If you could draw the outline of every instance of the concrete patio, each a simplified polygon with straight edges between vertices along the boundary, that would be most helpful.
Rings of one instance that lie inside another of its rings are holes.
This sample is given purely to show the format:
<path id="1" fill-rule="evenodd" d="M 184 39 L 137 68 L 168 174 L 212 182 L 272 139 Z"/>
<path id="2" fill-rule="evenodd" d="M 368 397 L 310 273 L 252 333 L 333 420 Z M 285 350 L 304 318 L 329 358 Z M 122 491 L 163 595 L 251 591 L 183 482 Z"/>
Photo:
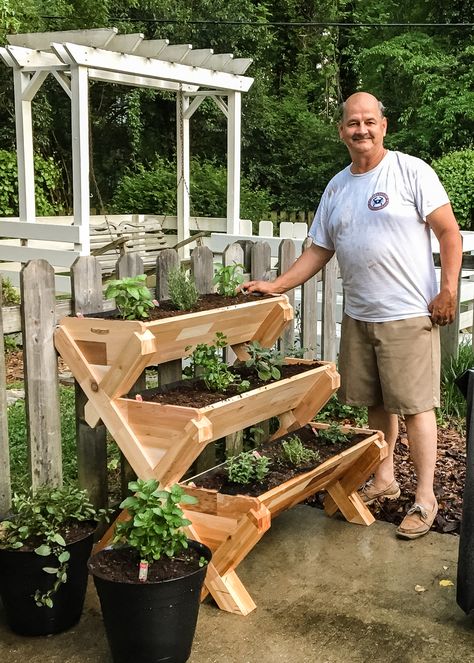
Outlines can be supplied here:
<path id="1" fill-rule="evenodd" d="M 300 505 L 276 519 L 271 529 L 238 569 L 239 576 L 249 590 L 257 604 L 257 609 L 246 618 L 222 612 L 209 600 L 202 606 L 190 663 L 399 663 L 463 663 L 474 661 L 474 618 L 465 616 L 456 603 L 454 586 L 440 586 L 440 580 L 456 581 L 458 537 L 431 533 L 420 540 L 409 542 L 396 539 L 394 525 L 378 522 L 368 528 L 349 524 L 340 519 L 329 519 L 320 510 Z M 43 638 L 27 638 L 16 636 L 7 630 L 0 607 L 0 662 L 9 663 L 111 663 L 94 588 L 90 585 L 83 617 L 77 627 L 60 635 Z M 426 591 L 416 591 L 415 586 L 422 586 Z M 128 619 L 124 613 L 124 629 Z"/>

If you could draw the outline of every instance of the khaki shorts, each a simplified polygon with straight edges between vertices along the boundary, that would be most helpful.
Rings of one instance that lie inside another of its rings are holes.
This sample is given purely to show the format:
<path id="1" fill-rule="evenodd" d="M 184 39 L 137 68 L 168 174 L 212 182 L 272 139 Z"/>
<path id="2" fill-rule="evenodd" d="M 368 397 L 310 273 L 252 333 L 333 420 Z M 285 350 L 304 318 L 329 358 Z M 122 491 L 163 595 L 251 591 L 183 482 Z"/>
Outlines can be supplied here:
<path id="1" fill-rule="evenodd" d="M 439 327 L 433 324 L 428 316 L 378 323 L 361 322 L 344 315 L 342 323 L 339 369 L 341 376 L 341 386 L 338 392 L 338 397 L 343 403 L 361 406 L 376 406 L 383 405 L 387 412 L 406 415 L 427 411 L 439 406 L 440 396 L 440 354 Z"/>

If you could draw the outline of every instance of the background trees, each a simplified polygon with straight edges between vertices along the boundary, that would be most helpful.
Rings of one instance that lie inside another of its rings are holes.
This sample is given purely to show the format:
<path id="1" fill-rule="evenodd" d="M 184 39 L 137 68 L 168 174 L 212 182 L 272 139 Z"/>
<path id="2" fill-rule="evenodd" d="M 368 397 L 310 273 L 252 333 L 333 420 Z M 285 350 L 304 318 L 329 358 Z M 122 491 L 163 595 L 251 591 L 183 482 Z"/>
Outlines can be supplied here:
<path id="1" fill-rule="evenodd" d="M 14 0 L 0 0 L 0 34 L 3 43 L 8 32 L 39 31 L 115 26 L 122 32 L 143 32 L 147 38 L 168 38 L 175 43 L 192 43 L 195 48 L 213 47 L 217 51 L 255 59 L 248 73 L 256 79 L 243 104 L 243 217 L 262 218 L 269 209 L 313 209 L 330 177 L 347 163 L 347 152 L 338 139 L 335 125 L 339 101 L 357 89 L 370 90 L 386 104 L 389 123 L 388 145 L 431 161 L 450 191 L 460 221 L 466 229 L 473 224 L 474 96 L 472 58 L 474 51 L 473 30 L 453 23 L 474 23 L 474 8 L 469 1 L 415 0 L 399 5 L 391 0 L 261 0 L 193 0 L 102 0 L 23 0 L 20 9 Z M 132 211 L 129 204 L 154 206 L 149 212 L 171 213 L 175 187 L 175 104 L 170 94 L 96 83 L 91 85 L 92 205 L 118 211 Z M 61 173 L 61 184 L 48 182 L 41 188 L 47 204 L 57 211 L 71 207 L 70 112 L 68 99 L 53 79 L 47 81 L 35 100 L 35 148 L 44 161 L 38 161 L 39 170 L 52 159 Z M 204 102 L 192 120 L 192 202 L 195 214 L 224 214 L 226 140 L 224 118 L 211 102 Z M 0 65 L 0 150 L 13 153 L 15 146 L 11 69 Z M 12 214 L 3 203 L 2 186 L 14 187 L 14 171 L 10 168 L 0 181 L 0 215 Z M 410 28 L 385 24 L 411 22 Z M 423 26 L 413 23 L 451 24 Z"/>

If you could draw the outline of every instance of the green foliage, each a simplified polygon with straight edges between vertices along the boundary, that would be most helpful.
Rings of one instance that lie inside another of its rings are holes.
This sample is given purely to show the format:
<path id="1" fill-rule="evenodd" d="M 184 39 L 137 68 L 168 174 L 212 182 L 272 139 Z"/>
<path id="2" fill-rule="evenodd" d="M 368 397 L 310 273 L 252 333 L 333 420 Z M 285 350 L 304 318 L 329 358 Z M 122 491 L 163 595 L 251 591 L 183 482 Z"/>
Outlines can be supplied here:
<path id="1" fill-rule="evenodd" d="M 29 475 L 27 453 L 27 429 L 25 407 L 25 401 L 21 399 L 8 407 L 8 420 L 10 463 L 12 484 L 12 490 L 24 493 L 28 488 L 28 479 Z M 75 400 L 75 388 L 60 386 L 59 391 L 61 419 L 62 465 L 64 480 L 66 484 L 77 480 L 77 456 L 76 433 Z M 21 388 L 21 384 L 16 388 Z"/>
<path id="2" fill-rule="evenodd" d="M 349 421 L 358 427 L 366 427 L 368 422 L 367 412 L 367 408 L 347 405 L 340 402 L 335 393 L 326 404 L 316 415 L 315 419 L 321 422 L 325 422 L 336 419 L 337 420 Z"/>
<path id="3" fill-rule="evenodd" d="M 341 425 L 336 422 L 332 422 L 327 429 L 318 429 L 318 437 L 321 439 L 333 444 L 340 443 L 344 443 L 348 441 L 350 434 L 343 432 Z"/>
<path id="4" fill-rule="evenodd" d="M 269 458 L 258 453 L 256 450 L 244 452 L 230 458 L 226 462 L 226 469 L 230 481 L 244 485 L 254 481 L 261 482 L 269 472 L 270 462 Z"/>
<path id="5" fill-rule="evenodd" d="M 242 273 L 244 267 L 242 264 L 234 262 L 232 265 L 215 264 L 215 272 L 213 282 L 217 287 L 218 294 L 224 296 L 234 297 L 238 294 L 237 289 L 244 279 Z"/>
<path id="6" fill-rule="evenodd" d="M 282 448 L 281 455 L 283 460 L 287 463 L 295 467 L 315 462 L 320 460 L 320 456 L 319 452 L 308 448 L 304 446 L 301 440 L 297 435 L 294 435 L 282 442 Z"/>
<path id="7" fill-rule="evenodd" d="M 20 295 L 18 291 L 13 287 L 11 280 L 7 277 L 1 277 L 2 301 L 2 306 L 12 306 L 20 304 Z"/>
<path id="8" fill-rule="evenodd" d="M 474 149 L 468 149 L 449 153 L 431 163 L 447 191 L 457 220 L 461 228 L 465 230 L 474 230 Z"/>
<path id="9" fill-rule="evenodd" d="M 194 280 L 183 268 L 171 269 L 168 275 L 168 281 L 169 295 L 172 302 L 178 310 L 191 310 L 197 303 L 199 296 L 196 285 Z"/>
<path id="10" fill-rule="evenodd" d="M 147 311 L 155 307 L 155 303 L 152 299 L 150 292 L 146 284 L 146 274 L 133 277 L 126 277 L 121 279 L 111 280 L 106 283 L 105 296 L 108 299 L 114 299 L 117 307 L 123 319 L 142 319 L 150 317 Z"/>
<path id="11" fill-rule="evenodd" d="M 466 370 L 474 367 L 474 353 L 470 342 L 465 342 L 459 345 L 457 356 L 444 361 L 441 370 L 441 406 L 438 411 L 438 415 L 442 423 L 446 424 L 454 419 L 464 419 L 466 415 L 466 401 L 456 384 L 455 380 Z"/>
<path id="12" fill-rule="evenodd" d="M 127 509 L 130 519 L 116 524 L 113 542 L 113 546 L 125 546 L 135 549 L 143 561 L 150 562 L 161 559 L 163 556 L 176 557 L 189 546 L 183 528 L 191 523 L 185 516 L 179 504 L 194 504 L 198 501 L 193 497 L 186 495 L 184 491 L 179 485 L 175 484 L 168 490 L 164 489 L 160 490 L 158 481 L 154 479 L 145 480 L 139 479 L 129 483 L 127 488 L 135 494 L 126 498 L 119 506 L 123 509 Z"/>
<path id="13" fill-rule="evenodd" d="M 280 368 L 284 362 L 284 358 L 282 354 L 274 349 L 264 347 L 257 341 L 253 341 L 245 345 L 250 357 L 246 360 L 245 365 L 255 371 L 260 379 L 266 381 L 271 379 L 278 380 L 281 376 Z"/>
<path id="14" fill-rule="evenodd" d="M 189 377 L 194 377 L 198 376 L 203 379 L 207 388 L 211 391 L 225 391 L 231 385 L 238 387 L 240 391 L 245 391 L 249 386 L 248 381 L 241 380 L 240 376 L 236 375 L 222 359 L 222 351 L 227 345 L 227 337 L 221 332 L 216 332 L 215 343 L 210 345 L 206 344 L 198 344 L 190 356 L 191 363 L 184 371 L 185 375 Z"/>
<path id="15" fill-rule="evenodd" d="M 110 206 L 112 212 L 119 213 L 152 213 L 168 215 L 176 215 L 176 195 L 177 183 L 175 162 L 156 156 L 151 166 L 137 164 L 134 170 L 128 170 L 119 181 Z M 226 169 L 210 161 L 203 161 L 192 159 L 190 175 L 191 214 L 195 216 L 226 217 L 227 176 Z M 258 187 L 252 186 L 245 176 L 241 178 L 241 217 L 259 221 L 271 208 L 270 196 Z"/>
<path id="16" fill-rule="evenodd" d="M 35 158 L 35 182 L 36 212 L 38 216 L 46 216 L 60 213 L 64 209 L 59 194 L 61 179 L 61 170 L 52 157 L 45 158 L 36 153 Z M 12 216 L 18 214 L 17 162 L 15 153 L 0 149 L 0 216 Z"/>
<path id="17" fill-rule="evenodd" d="M 45 557 L 52 555 L 57 559 L 57 567 L 44 567 L 43 570 L 55 578 L 51 588 L 43 594 L 38 589 L 33 597 L 37 606 L 53 607 L 53 596 L 62 584 L 67 582 L 68 562 L 70 555 L 66 548 L 65 534 L 72 521 L 97 521 L 105 512 L 96 510 L 90 502 L 86 492 L 72 486 L 57 487 L 41 486 L 34 494 L 31 490 L 14 494 L 12 500 L 12 511 L 10 519 L 1 522 L 0 537 L 0 547 L 17 550 L 25 546 L 33 546 L 36 554 Z"/>

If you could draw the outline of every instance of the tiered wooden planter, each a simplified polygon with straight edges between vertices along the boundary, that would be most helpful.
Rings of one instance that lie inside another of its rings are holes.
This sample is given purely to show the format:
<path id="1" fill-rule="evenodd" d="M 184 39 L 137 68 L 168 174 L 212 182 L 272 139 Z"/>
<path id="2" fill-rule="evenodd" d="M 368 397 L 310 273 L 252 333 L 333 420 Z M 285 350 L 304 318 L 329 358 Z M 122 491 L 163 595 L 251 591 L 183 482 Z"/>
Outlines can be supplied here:
<path id="1" fill-rule="evenodd" d="M 275 437 L 297 429 L 308 423 L 339 387 L 339 376 L 333 363 L 317 361 L 311 369 L 203 408 L 186 407 L 135 400 L 126 396 L 146 367 L 182 358 L 198 343 L 213 343 L 216 332 L 222 332 L 239 359 L 247 359 L 245 344 L 254 340 L 271 347 L 293 316 L 293 310 L 284 294 L 243 304 L 148 322 L 127 321 L 102 318 L 63 318 L 55 332 L 56 347 L 89 400 L 85 409 L 87 422 L 93 427 L 101 418 L 139 478 L 156 478 L 165 486 L 180 480 L 206 445 L 213 441 L 274 416 L 279 417 L 280 427 Z M 367 441 L 258 498 L 224 496 L 214 492 L 199 490 L 199 505 L 191 516 L 190 537 L 207 543 L 216 553 L 208 569 L 206 587 L 222 609 L 246 615 L 256 607 L 235 573 L 235 569 L 268 528 L 274 515 L 324 488 L 329 492 L 326 509 L 330 514 L 339 508 L 349 521 L 370 524 L 372 517 L 355 492 L 383 456 L 384 447 L 379 435 L 374 433 Z M 305 361 L 288 359 L 287 363 Z M 107 534 L 100 545 L 106 545 Z"/>
<path id="2" fill-rule="evenodd" d="M 326 513 L 332 515 L 339 510 L 350 523 L 369 525 L 375 520 L 357 493 L 357 489 L 361 486 L 387 454 L 387 445 L 379 431 L 345 427 L 344 432 L 364 434 L 365 439 L 340 453 L 336 454 L 308 472 L 296 476 L 274 488 L 256 497 L 244 495 L 230 495 L 195 486 L 192 479 L 182 483 L 187 493 L 197 498 L 198 503 L 187 508 L 187 514 L 192 523 L 192 534 L 213 550 L 213 575 L 208 574 L 204 596 L 210 592 L 220 607 L 230 612 L 246 615 L 256 607 L 251 597 L 236 575 L 235 569 L 270 527 L 272 519 L 284 511 L 322 490 L 328 491 L 324 504 Z M 312 426 L 317 429 L 326 429 L 329 425 L 312 422 Z"/>

